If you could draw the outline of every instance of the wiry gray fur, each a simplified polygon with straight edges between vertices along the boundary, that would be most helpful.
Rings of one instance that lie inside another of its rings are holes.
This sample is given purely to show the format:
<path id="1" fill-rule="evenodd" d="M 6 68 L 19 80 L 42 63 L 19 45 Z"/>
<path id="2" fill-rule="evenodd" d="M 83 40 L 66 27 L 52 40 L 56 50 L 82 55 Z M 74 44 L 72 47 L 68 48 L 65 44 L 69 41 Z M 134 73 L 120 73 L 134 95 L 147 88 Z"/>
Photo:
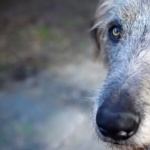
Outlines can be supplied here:
<path id="1" fill-rule="evenodd" d="M 142 119 L 138 130 L 136 134 L 127 140 L 120 143 L 120 144 L 124 145 L 117 148 L 121 150 L 123 149 L 135 149 L 137 150 L 141 148 L 145 149 L 150 143 L 150 0 L 100 0 L 96 13 L 94 20 L 94 24 L 91 30 L 97 29 L 96 35 L 98 39 L 99 49 L 100 53 L 105 56 L 105 59 L 108 64 L 108 74 L 106 79 L 102 87 L 97 94 L 94 104 L 94 119 L 96 114 L 98 107 L 104 103 L 103 97 L 113 89 L 116 89 L 119 91 L 126 89 L 133 95 L 134 99 L 133 103 L 135 108 L 139 112 Z M 110 41 L 108 37 L 108 24 L 114 20 L 118 20 L 122 24 L 123 30 L 121 39 L 119 43 L 115 44 Z M 97 131 L 99 137 L 103 140 L 111 143 L 113 139 L 107 139 L 104 137 Z M 96 124 L 95 126 L 96 130 L 97 130 Z M 114 144 L 113 147 L 117 147 Z"/>

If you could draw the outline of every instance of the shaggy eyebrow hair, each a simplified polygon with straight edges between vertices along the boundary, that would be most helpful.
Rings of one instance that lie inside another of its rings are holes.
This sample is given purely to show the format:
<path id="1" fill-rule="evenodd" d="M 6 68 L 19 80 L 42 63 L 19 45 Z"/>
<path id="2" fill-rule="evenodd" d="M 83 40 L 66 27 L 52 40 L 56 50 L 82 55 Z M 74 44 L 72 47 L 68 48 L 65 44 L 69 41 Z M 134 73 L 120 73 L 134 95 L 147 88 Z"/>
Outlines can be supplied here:
<path id="1" fill-rule="evenodd" d="M 113 4 L 113 1 L 115 0 L 100 0 L 99 3 L 99 5 L 98 5 L 96 13 L 95 12 L 93 27 L 92 25 L 91 30 L 93 30 L 95 28 L 104 28 L 103 23 L 108 14 L 109 10 L 112 8 Z"/>

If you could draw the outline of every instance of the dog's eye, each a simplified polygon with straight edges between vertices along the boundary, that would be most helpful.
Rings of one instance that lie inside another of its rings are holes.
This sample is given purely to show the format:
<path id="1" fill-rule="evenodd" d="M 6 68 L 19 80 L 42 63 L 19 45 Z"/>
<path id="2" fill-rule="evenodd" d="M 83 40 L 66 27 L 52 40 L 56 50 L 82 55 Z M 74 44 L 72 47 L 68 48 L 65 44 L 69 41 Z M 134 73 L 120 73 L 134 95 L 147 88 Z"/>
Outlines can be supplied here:
<path id="1" fill-rule="evenodd" d="M 118 39 L 119 37 L 120 39 L 121 31 L 120 33 L 120 28 L 116 27 L 114 27 L 112 31 L 113 36 Z"/>
<path id="2" fill-rule="evenodd" d="M 112 26 L 114 27 L 110 28 L 109 33 L 110 38 L 112 41 L 117 42 L 121 37 L 121 28 L 118 26 Z"/>

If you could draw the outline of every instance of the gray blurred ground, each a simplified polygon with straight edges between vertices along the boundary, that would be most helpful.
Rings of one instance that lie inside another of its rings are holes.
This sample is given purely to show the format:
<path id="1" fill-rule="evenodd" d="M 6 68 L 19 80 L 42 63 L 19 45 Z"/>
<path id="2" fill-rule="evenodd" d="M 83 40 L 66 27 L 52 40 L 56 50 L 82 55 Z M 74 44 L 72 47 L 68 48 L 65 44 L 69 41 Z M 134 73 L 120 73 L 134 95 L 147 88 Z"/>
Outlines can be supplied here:
<path id="1" fill-rule="evenodd" d="M 105 70 L 102 64 L 92 61 L 93 44 L 88 31 L 91 17 L 92 18 L 97 1 L 85 0 L 81 2 L 80 0 L 73 1 L 67 0 L 63 1 L 59 0 L 22 0 L 6 1 L 2 0 L 0 7 L 0 54 L 0 77 L 1 81 L 0 102 L 0 150 L 92 150 L 106 150 L 104 144 L 100 143 L 95 135 L 92 123 L 92 117 L 91 103 L 95 90 L 99 85 L 105 75 Z M 25 74 L 21 81 L 13 77 L 18 73 L 15 68 L 19 67 L 24 68 L 21 74 Z M 37 73 L 32 73 L 34 69 Z"/>

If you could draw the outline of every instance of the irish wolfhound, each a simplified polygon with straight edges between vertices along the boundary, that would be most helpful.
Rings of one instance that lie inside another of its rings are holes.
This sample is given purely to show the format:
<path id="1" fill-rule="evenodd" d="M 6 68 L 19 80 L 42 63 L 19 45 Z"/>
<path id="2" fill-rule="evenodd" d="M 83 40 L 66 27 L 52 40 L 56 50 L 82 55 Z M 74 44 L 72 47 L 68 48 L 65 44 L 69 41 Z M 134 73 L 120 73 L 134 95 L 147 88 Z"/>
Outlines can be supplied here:
<path id="1" fill-rule="evenodd" d="M 94 124 L 99 138 L 104 142 L 111 143 L 114 147 L 127 150 L 128 149 L 146 149 L 150 143 L 150 0 L 100 0 L 96 13 L 91 31 L 94 38 L 95 38 L 98 50 L 105 56 L 105 60 L 108 66 L 108 73 L 106 79 L 103 84 L 96 96 L 94 104 Z"/>

